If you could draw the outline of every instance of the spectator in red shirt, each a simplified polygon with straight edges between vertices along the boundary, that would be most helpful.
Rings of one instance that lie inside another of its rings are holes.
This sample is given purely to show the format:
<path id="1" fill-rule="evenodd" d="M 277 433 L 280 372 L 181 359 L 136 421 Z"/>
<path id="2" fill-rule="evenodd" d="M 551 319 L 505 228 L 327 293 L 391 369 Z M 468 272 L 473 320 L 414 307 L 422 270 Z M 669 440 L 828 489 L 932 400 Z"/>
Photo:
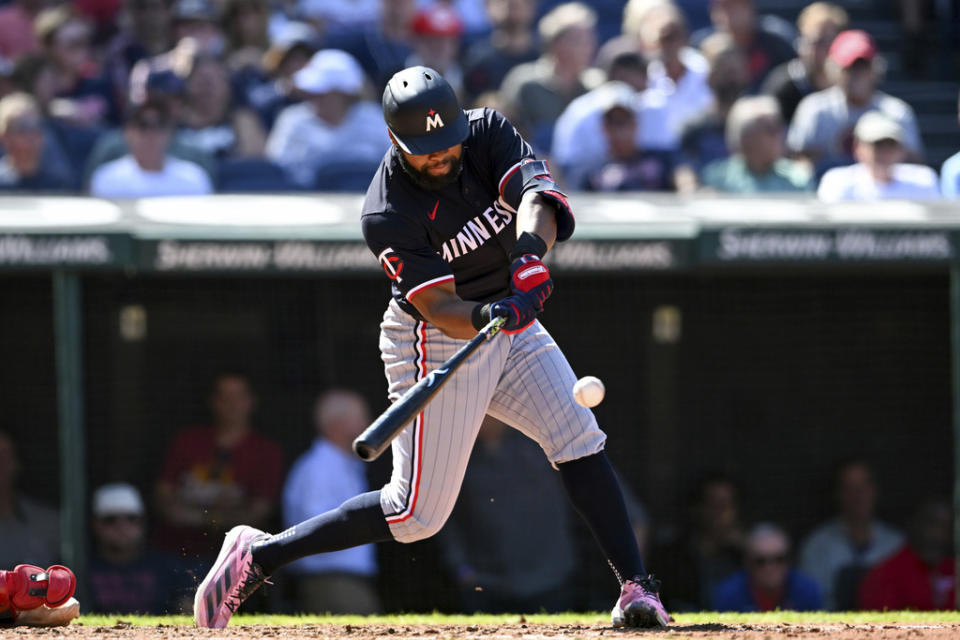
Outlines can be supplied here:
<path id="1" fill-rule="evenodd" d="M 916 515 L 906 544 L 896 553 L 870 571 L 861 584 L 859 594 L 860 608 L 868 610 L 946 610 L 955 608 L 956 583 L 954 561 L 952 554 L 952 511 L 949 503 L 944 500 L 930 500 L 923 504 Z"/>
<path id="2" fill-rule="evenodd" d="M 218 550 L 225 532 L 238 523 L 255 522 L 253 526 L 269 528 L 271 518 L 277 510 L 283 475 L 282 451 L 276 443 L 253 430 L 250 418 L 257 402 L 245 375 L 228 371 L 216 376 L 208 403 L 214 418 L 211 425 L 185 429 L 176 435 L 169 449 L 156 490 L 158 511 L 163 525 L 159 535 L 159 543 L 188 557 L 208 561 Z"/>

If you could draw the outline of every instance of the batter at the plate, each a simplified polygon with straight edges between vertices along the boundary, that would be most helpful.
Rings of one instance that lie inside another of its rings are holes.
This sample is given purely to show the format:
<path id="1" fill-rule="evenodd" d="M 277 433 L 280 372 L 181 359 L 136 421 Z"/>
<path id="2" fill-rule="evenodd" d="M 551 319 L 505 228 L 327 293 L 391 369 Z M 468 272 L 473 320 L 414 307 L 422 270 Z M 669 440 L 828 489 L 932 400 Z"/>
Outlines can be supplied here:
<path id="1" fill-rule="evenodd" d="M 223 627 L 241 602 L 278 568 L 303 556 L 380 541 L 412 542 L 437 534 L 452 511 L 481 421 L 488 414 L 514 427 L 538 442 L 561 476 L 572 503 L 588 524 L 622 586 L 611 616 L 614 626 L 665 626 L 670 618 L 659 600 L 659 583 L 647 574 L 628 520 L 619 485 L 603 450 L 606 439 L 590 410 L 575 403 L 571 393 L 576 378 L 559 347 L 537 319 L 554 286 L 542 259 L 554 243 L 571 237 L 575 221 L 566 198 L 558 189 L 545 162 L 536 160 L 530 147 L 504 117 L 492 109 L 462 110 L 450 85 L 430 67 L 410 67 L 394 75 L 385 88 L 382 106 L 392 143 L 368 189 L 362 212 L 363 235 L 391 283 L 392 295 L 381 324 L 380 347 L 391 400 L 395 400 L 422 377 L 449 358 L 495 316 L 505 317 L 504 332 L 474 353 L 392 445 L 393 471 L 390 483 L 273 536 L 243 525 L 228 532 L 221 554 L 196 593 L 195 616 L 198 626 Z"/>

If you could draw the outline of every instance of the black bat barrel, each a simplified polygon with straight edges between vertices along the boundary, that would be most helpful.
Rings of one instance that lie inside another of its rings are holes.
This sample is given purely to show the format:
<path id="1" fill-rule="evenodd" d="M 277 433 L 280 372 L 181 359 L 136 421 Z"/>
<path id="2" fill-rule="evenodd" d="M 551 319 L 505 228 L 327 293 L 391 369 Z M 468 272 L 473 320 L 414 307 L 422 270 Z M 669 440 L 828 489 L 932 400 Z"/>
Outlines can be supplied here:
<path id="1" fill-rule="evenodd" d="M 497 334 L 506 319 L 499 317 L 493 319 L 474 337 L 439 367 L 420 380 L 379 416 L 353 443 L 353 450 L 364 461 L 376 460 L 390 444 L 428 403 L 439 389 L 454 373 L 459 366 L 483 343 Z"/>

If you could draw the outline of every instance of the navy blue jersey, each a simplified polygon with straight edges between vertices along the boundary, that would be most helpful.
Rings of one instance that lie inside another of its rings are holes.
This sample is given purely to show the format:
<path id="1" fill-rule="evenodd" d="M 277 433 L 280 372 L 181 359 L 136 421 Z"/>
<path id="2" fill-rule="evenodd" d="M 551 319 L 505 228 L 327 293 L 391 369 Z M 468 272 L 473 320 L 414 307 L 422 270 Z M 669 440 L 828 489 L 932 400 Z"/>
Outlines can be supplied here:
<path id="1" fill-rule="evenodd" d="M 367 192 L 362 211 L 362 226 L 365 240 L 392 282 L 392 294 L 403 310 L 417 318 L 422 319 L 410 300 L 429 287 L 453 281 L 460 299 L 487 303 L 510 295 L 509 253 L 516 241 L 516 210 L 519 205 L 520 189 L 504 189 L 520 177 L 520 162 L 534 158 L 531 148 L 508 121 L 494 109 L 466 110 L 470 131 L 463 144 L 461 173 L 458 180 L 439 190 L 422 188 L 409 177 L 399 163 L 399 150 L 394 146 L 387 152 Z"/>

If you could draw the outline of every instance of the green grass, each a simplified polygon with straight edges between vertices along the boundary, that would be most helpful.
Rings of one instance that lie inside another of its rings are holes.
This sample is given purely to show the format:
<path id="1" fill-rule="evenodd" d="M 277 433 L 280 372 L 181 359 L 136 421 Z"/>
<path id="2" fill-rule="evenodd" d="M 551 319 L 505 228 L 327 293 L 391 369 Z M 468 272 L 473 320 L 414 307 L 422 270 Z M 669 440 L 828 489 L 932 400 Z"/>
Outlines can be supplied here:
<path id="1" fill-rule="evenodd" d="M 960 611 L 941 612 L 817 612 L 813 613 L 777 612 L 745 614 L 708 612 L 676 615 L 676 624 L 775 624 L 779 623 L 802 624 L 863 624 L 876 623 L 937 624 L 960 623 Z M 274 615 L 240 614 L 232 619 L 231 625 L 270 625 L 279 626 L 324 624 L 347 625 L 381 624 L 386 625 L 486 625 L 519 623 L 522 617 L 518 614 L 500 615 L 452 615 L 434 613 L 430 614 L 405 614 L 364 617 L 360 616 Z M 78 621 L 86 626 L 113 626 L 119 621 L 139 626 L 174 625 L 193 625 L 192 618 L 187 616 L 82 615 Z M 609 613 L 526 614 L 523 618 L 528 623 L 576 624 L 604 624 L 609 622 Z"/>

